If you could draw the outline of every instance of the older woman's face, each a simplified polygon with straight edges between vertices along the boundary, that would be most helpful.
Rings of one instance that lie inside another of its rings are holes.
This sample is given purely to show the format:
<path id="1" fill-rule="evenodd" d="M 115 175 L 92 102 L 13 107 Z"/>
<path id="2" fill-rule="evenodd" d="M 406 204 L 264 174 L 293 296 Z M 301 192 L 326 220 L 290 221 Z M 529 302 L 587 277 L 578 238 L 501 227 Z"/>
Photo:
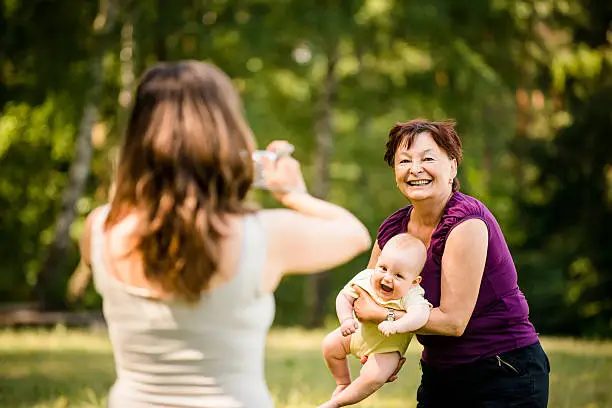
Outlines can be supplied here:
<path id="1" fill-rule="evenodd" d="M 447 155 L 436 143 L 428 131 L 416 135 L 412 144 L 409 148 L 401 144 L 395 153 L 394 168 L 396 183 L 399 189 L 409 200 L 414 201 L 438 197 L 443 198 L 448 196 L 452 190 L 452 181 L 457 172 L 457 164 L 455 159 L 451 160 Z"/>

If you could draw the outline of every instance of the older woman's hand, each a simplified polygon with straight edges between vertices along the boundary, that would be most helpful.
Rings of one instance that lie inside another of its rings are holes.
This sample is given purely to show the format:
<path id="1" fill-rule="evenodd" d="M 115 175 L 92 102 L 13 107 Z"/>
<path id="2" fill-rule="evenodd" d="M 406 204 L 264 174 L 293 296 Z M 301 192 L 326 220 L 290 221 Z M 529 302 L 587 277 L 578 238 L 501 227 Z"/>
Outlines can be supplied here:
<path id="1" fill-rule="evenodd" d="M 359 296 L 355 301 L 353 307 L 354 307 L 354 311 L 358 319 L 363 322 L 379 323 L 387 319 L 387 309 L 377 304 L 366 291 L 358 286 L 353 286 Z"/>

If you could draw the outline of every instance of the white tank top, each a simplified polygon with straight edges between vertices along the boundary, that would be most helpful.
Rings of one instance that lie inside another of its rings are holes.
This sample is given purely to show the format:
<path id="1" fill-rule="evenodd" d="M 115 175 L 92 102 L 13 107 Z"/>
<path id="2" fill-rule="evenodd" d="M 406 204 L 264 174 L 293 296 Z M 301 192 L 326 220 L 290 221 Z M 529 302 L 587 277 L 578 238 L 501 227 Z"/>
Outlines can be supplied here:
<path id="1" fill-rule="evenodd" d="M 152 299 L 146 289 L 128 286 L 108 274 L 103 255 L 105 242 L 103 234 L 103 225 L 109 210 L 107 205 L 92 224 L 92 265 L 95 287 L 103 299 L 103 312 L 107 323 L 114 354 L 117 378 L 108 396 L 108 408 L 127 407 L 131 408 L 154 407 L 232 408 L 245 407 L 269 408 L 273 406 L 264 375 L 264 353 L 267 333 L 273 320 L 275 307 L 273 295 L 260 290 L 267 246 L 265 231 L 257 215 L 248 215 L 243 218 L 243 239 L 237 272 L 230 281 L 203 295 L 201 301 L 194 306 Z"/>

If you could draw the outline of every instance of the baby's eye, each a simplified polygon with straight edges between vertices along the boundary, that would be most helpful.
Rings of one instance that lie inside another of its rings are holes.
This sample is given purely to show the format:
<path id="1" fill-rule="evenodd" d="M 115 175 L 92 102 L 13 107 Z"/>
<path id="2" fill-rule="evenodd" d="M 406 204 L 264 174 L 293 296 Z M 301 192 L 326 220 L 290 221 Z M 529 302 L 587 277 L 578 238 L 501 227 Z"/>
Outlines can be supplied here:
<path id="1" fill-rule="evenodd" d="M 400 274 L 396 274 L 396 278 L 400 280 L 403 280 L 404 278 L 404 276 Z"/>

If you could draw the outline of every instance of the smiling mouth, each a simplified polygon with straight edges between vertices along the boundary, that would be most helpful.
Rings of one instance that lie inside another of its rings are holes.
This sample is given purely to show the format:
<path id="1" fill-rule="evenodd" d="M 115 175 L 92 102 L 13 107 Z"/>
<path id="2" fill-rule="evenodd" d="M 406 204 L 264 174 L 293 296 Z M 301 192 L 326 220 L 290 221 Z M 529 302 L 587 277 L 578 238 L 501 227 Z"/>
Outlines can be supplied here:
<path id="1" fill-rule="evenodd" d="M 408 181 L 407 184 L 411 186 L 422 186 L 430 184 L 433 181 L 431 180 L 415 180 L 411 181 Z"/>
<path id="2" fill-rule="evenodd" d="M 380 285 L 383 292 L 387 293 L 391 293 L 393 292 L 393 288 L 391 288 L 391 287 L 381 283 L 381 285 Z"/>

